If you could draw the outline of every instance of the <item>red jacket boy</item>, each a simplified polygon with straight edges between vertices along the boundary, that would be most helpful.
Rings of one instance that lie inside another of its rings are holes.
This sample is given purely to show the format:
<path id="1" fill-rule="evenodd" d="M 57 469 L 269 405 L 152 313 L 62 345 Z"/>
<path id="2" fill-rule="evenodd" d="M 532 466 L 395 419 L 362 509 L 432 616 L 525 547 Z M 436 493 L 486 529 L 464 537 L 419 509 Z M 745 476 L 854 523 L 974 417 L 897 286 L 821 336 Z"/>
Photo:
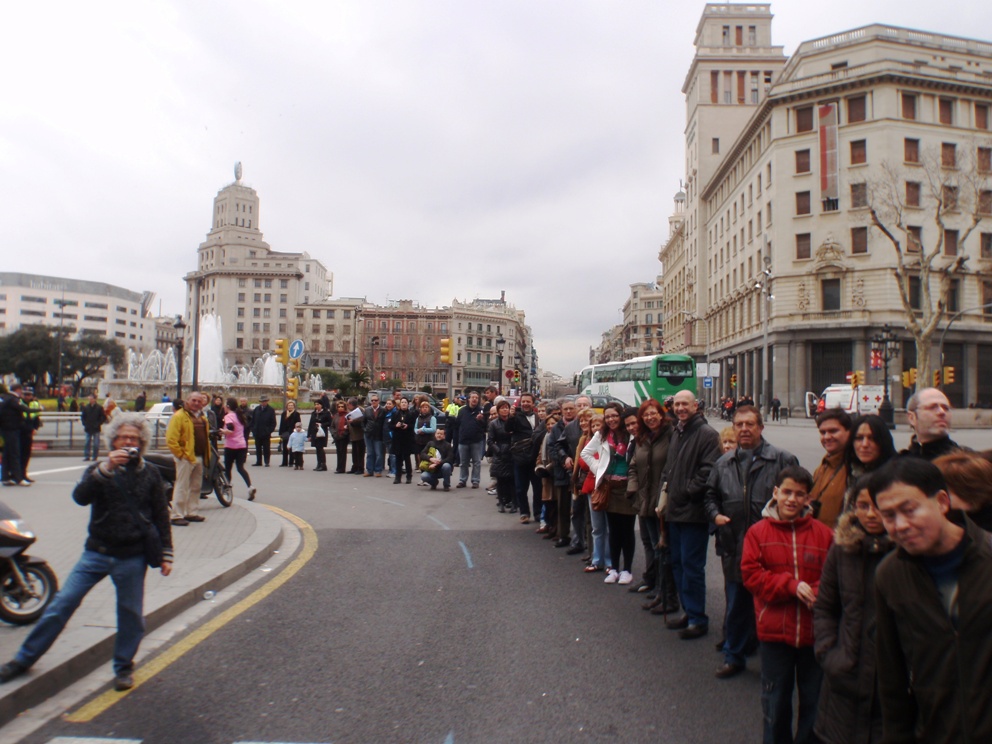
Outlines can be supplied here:
<path id="1" fill-rule="evenodd" d="M 822 571 L 832 540 L 832 530 L 812 516 L 808 495 L 812 489 L 812 476 L 800 466 L 790 466 L 779 471 L 772 499 L 762 511 L 764 518 L 748 530 L 745 537 L 741 566 L 742 581 L 754 598 L 757 633 L 761 646 L 762 698 L 765 742 L 811 742 L 822 675 L 813 651 L 813 608 Z M 795 737 L 792 732 L 792 697 L 797 686 L 799 697 L 799 719 Z"/>

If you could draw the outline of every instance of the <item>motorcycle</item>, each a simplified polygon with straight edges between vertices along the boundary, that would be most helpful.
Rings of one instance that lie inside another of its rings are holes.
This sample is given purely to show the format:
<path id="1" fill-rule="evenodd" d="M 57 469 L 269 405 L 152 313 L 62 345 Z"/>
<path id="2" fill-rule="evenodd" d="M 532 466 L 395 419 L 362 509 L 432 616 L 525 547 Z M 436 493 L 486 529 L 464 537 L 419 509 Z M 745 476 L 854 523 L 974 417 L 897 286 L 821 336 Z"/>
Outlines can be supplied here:
<path id="1" fill-rule="evenodd" d="M 42 615 L 58 591 L 58 580 L 56 574 L 44 559 L 30 556 L 24 551 L 36 541 L 36 536 L 14 510 L 0 501 L 0 619 L 14 625 L 24 625 L 32 623 Z"/>
<path id="2" fill-rule="evenodd" d="M 210 465 L 204 468 L 200 491 L 201 498 L 205 498 L 213 492 L 223 507 L 231 507 L 234 497 L 233 488 L 227 477 L 220 459 L 215 443 L 210 441 L 211 457 Z M 144 460 L 158 469 L 164 483 L 167 499 L 171 504 L 174 485 L 176 479 L 174 458 L 169 454 L 147 452 L 144 456 Z"/>

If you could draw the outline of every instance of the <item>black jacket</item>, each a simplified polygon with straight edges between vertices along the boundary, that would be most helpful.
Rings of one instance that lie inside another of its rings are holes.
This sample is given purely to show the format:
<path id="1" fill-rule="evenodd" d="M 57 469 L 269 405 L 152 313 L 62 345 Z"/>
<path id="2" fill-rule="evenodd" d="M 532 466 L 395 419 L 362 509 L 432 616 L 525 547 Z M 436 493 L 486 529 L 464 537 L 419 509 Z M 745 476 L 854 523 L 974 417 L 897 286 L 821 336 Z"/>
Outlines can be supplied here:
<path id="1" fill-rule="evenodd" d="M 925 459 L 931 462 L 938 457 L 960 451 L 964 448 L 946 436 L 936 440 L 923 444 L 918 441 L 914 434 L 908 448 L 900 452 L 901 455 L 909 455 Z"/>
<path id="2" fill-rule="evenodd" d="M 486 429 L 488 421 L 484 419 L 481 421 L 477 420 L 476 415 L 482 413 L 481 405 L 475 408 L 470 408 L 467 404 L 459 410 L 457 417 L 457 437 L 456 441 L 458 445 L 477 443 L 485 440 L 486 434 Z"/>
<path id="3" fill-rule="evenodd" d="M 704 503 L 707 481 L 714 464 L 721 455 L 719 435 L 707 422 L 702 413 L 696 413 L 686 423 L 682 432 L 675 427 L 669 445 L 664 479 L 668 482 L 668 503 L 666 511 L 666 521 L 684 523 L 707 523 L 707 518 Z"/>
<path id="4" fill-rule="evenodd" d="M 327 410 L 322 410 L 318 413 L 315 408 L 311 414 L 308 424 L 307 432 L 309 440 L 313 441 L 319 438 L 324 440 L 326 445 L 327 438 L 322 435 L 323 433 L 318 431 L 318 425 L 323 426 L 325 431 L 329 434 L 331 425 L 331 417 Z M 318 437 L 319 432 L 321 436 Z"/>
<path id="5" fill-rule="evenodd" d="M 0 430 L 10 431 L 19 430 L 22 428 L 28 408 L 20 397 L 11 393 L 0 395 Z"/>
<path id="6" fill-rule="evenodd" d="M 511 451 L 514 462 L 518 464 L 534 466 L 543 440 L 543 436 L 546 432 L 536 411 L 532 411 L 534 422 L 532 427 L 527 414 L 519 410 L 508 418 L 505 427 L 511 436 Z"/>
<path id="7" fill-rule="evenodd" d="M 261 439 L 270 438 L 276 427 L 276 417 L 275 410 L 269 405 L 254 407 L 251 420 L 252 428 L 252 433 L 256 440 Z"/>
<path id="8" fill-rule="evenodd" d="M 487 434 L 487 451 L 492 453 L 492 462 L 490 466 L 490 476 L 498 479 L 513 477 L 513 463 L 510 450 L 511 434 L 507 429 L 506 422 L 498 418 L 490 422 Z"/>
<path id="9" fill-rule="evenodd" d="M 730 518 L 731 523 L 717 528 L 716 535 L 723 552 L 722 556 L 725 580 L 741 582 L 740 568 L 745 534 L 749 528 L 763 518 L 762 511 L 770 499 L 778 473 L 787 466 L 799 465 L 798 459 L 790 453 L 775 447 L 762 438 L 755 451 L 745 484 L 741 479 L 741 471 L 739 467 L 739 448 L 722 455 L 710 473 L 706 488 L 705 505 L 706 514 L 711 523 L 717 515 L 722 514 Z"/>
<path id="10" fill-rule="evenodd" d="M 639 438 L 629 459 L 627 489 L 629 493 L 634 493 L 634 507 L 640 517 L 655 517 L 671 439 L 673 427 L 666 421 L 657 435 L 653 439 Z"/>
<path id="11" fill-rule="evenodd" d="M 875 574 L 878 566 L 893 547 L 887 535 L 869 535 L 859 524 L 853 512 L 847 512 L 840 517 L 832 546 L 823 569 L 814 610 L 815 653 L 824 673 L 815 727 L 816 734 L 824 744 L 875 744 L 882 740 L 882 725 L 877 688 L 876 665 L 876 643 Z"/>
<path id="12" fill-rule="evenodd" d="M 988 704 L 992 661 L 992 536 L 977 527 L 959 511 L 951 510 L 947 517 L 965 529 L 964 557 L 958 572 L 958 624 L 955 628 L 922 561 L 899 548 L 882 561 L 876 574 L 877 632 L 877 660 L 885 743 L 976 744 L 992 741 L 992 705 Z"/>
<path id="13" fill-rule="evenodd" d="M 80 418 L 86 433 L 93 434 L 100 432 L 103 424 L 106 422 L 106 415 L 102 406 L 97 403 L 84 405 L 80 412 Z"/>
<path id="14" fill-rule="evenodd" d="M 301 422 L 301 417 L 299 411 L 295 409 L 291 414 L 284 410 L 281 415 L 279 427 L 279 435 L 283 440 L 288 439 L 289 435 L 293 433 L 296 424 Z"/>
<path id="15" fill-rule="evenodd" d="M 370 437 L 374 441 L 380 441 L 383 437 L 383 429 L 385 421 L 385 409 L 381 404 L 376 411 L 372 406 L 368 406 L 363 409 L 363 427 L 365 435 Z"/>
<path id="16" fill-rule="evenodd" d="M 78 504 L 91 507 L 91 511 L 86 549 L 122 558 L 140 555 L 144 552 L 144 526 L 136 519 L 135 511 L 144 519 L 154 524 L 160 534 L 164 559 L 172 561 L 173 548 L 167 502 L 158 468 L 147 466 L 142 460 L 137 466 L 120 468 L 108 477 L 95 463 L 87 469 L 73 491 L 72 498 Z M 134 510 L 127 505 L 128 500 L 134 505 Z"/>

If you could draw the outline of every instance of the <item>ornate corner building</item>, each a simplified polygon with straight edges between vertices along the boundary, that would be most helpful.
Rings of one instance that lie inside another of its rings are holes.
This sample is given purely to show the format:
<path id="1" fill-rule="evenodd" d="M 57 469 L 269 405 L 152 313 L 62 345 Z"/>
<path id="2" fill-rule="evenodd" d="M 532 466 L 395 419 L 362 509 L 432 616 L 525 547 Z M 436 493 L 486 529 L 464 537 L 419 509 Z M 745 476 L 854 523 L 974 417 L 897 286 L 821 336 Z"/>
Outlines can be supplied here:
<path id="1" fill-rule="evenodd" d="M 898 213 L 889 219 L 913 270 L 911 252 L 938 246 L 937 270 L 967 259 L 949 278 L 943 357 L 959 373 L 945 391 L 956 406 L 992 401 L 992 134 L 992 43 L 875 24 L 802 43 L 790 59 L 771 43 L 772 12 L 767 4 L 707 4 L 697 28 L 694 57 L 683 88 L 687 103 L 685 216 L 661 250 L 666 351 L 685 352 L 720 366 L 721 378 L 713 396 L 747 393 L 764 400 L 774 395 L 791 407 L 802 407 L 805 390 L 818 392 L 855 370 L 867 370 L 869 383 L 882 383 L 882 371 L 870 369 L 871 338 L 888 323 L 899 334 L 901 353 L 889 375 L 915 366 L 916 350 L 895 276 L 897 250 L 870 218 L 879 198 L 888 194 Z M 918 279 L 909 278 L 909 303 L 914 309 L 928 298 Z M 891 383 L 893 404 L 903 404 L 902 386 Z M 953 203 L 936 218 L 931 202 Z M 737 374 L 737 389 L 727 387 L 730 374 Z"/>

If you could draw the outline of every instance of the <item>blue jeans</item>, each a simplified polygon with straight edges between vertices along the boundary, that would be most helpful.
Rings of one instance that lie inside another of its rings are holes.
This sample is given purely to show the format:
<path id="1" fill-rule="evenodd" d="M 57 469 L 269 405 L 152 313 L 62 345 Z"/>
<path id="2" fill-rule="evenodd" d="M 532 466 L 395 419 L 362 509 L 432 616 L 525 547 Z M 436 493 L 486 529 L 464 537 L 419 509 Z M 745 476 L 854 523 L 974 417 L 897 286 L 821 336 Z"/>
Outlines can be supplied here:
<path id="1" fill-rule="evenodd" d="M 366 464 L 365 469 L 367 473 L 382 473 L 384 465 L 384 445 L 382 439 L 377 439 L 367 434 L 365 435 L 366 455 Z"/>
<path id="2" fill-rule="evenodd" d="M 53 601 L 23 643 L 15 657 L 16 661 L 26 667 L 33 665 L 52 645 L 89 591 L 108 574 L 116 587 L 117 607 L 117 633 L 115 637 L 113 664 L 115 674 L 129 672 L 133 667 L 133 660 L 143 636 L 145 626 L 143 616 L 143 596 L 146 565 L 143 553 L 129 558 L 116 558 L 86 549 Z"/>
<path id="3" fill-rule="evenodd" d="M 93 433 L 87 432 L 85 434 L 84 455 L 84 459 L 91 458 L 95 460 L 98 456 L 100 437 L 101 436 L 100 432 Z"/>
<path id="4" fill-rule="evenodd" d="M 607 520 L 605 511 L 596 511 L 592 509 L 591 496 L 586 496 L 588 500 L 592 538 L 592 556 L 591 565 L 609 568 L 613 567 L 610 554 L 607 549 L 609 533 Z"/>
<path id="5" fill-rule="evenodd" d="M 452 470 L 452 465 L 447 462 L 441 463 L 440 474 L 440 480 L 443 480 L 444 489 L 450 488 L 450 482 Z M 439 481 L 438 475 L 433 472 L 426 471 L 421 474 L 422 481 L 430 485 L 432 488 L 437 486 Z"/>
<path id="6" fill-rule="evenodd" d="M 726 663 L 745 666 L 746 650 L 751 644 L 756 634 L 753 597 L 741 582 L 726 581 L 727 608 L 725 634 L 725 640 L 723 651 Z"/>
<path id="7" fill-rule="evenodd" d="M 461 442 L 458 447 L 460 463 L 459 483 L 466 483 L 469 477 L 469 466 L 471 463 L 471 481 L 473 485 L 479 485 L 481 477 L 481 463 L 485 445 L 484 441 L 480 441 L 466 444 Z"/>
<path id="8" fill-rule="evenodd" d="M 708 627 L 708 617 L 705 612 L 706 587 L 705 582 L 705 568 L 709 536 L 707 523 L 698 523 L 668 522 L 672 567 L 681 601 L 690 625 Z"/>
<path id="9" fill-rule="evenodd" d="M 761 649 L 762 707 L 764 719 L 763 744 L 811 744 L 817 740 L 812 736 L 822 679 L 822 671 L 815 658 L 813 647 L 796 648 L 788 644 L 762 641 L 760 645 Z M 798 701 L 799 705 L 797 729 L 794 738 L 792 731 L 793 710 L 792 705 L 794 687 L 798 689 Z"/>

